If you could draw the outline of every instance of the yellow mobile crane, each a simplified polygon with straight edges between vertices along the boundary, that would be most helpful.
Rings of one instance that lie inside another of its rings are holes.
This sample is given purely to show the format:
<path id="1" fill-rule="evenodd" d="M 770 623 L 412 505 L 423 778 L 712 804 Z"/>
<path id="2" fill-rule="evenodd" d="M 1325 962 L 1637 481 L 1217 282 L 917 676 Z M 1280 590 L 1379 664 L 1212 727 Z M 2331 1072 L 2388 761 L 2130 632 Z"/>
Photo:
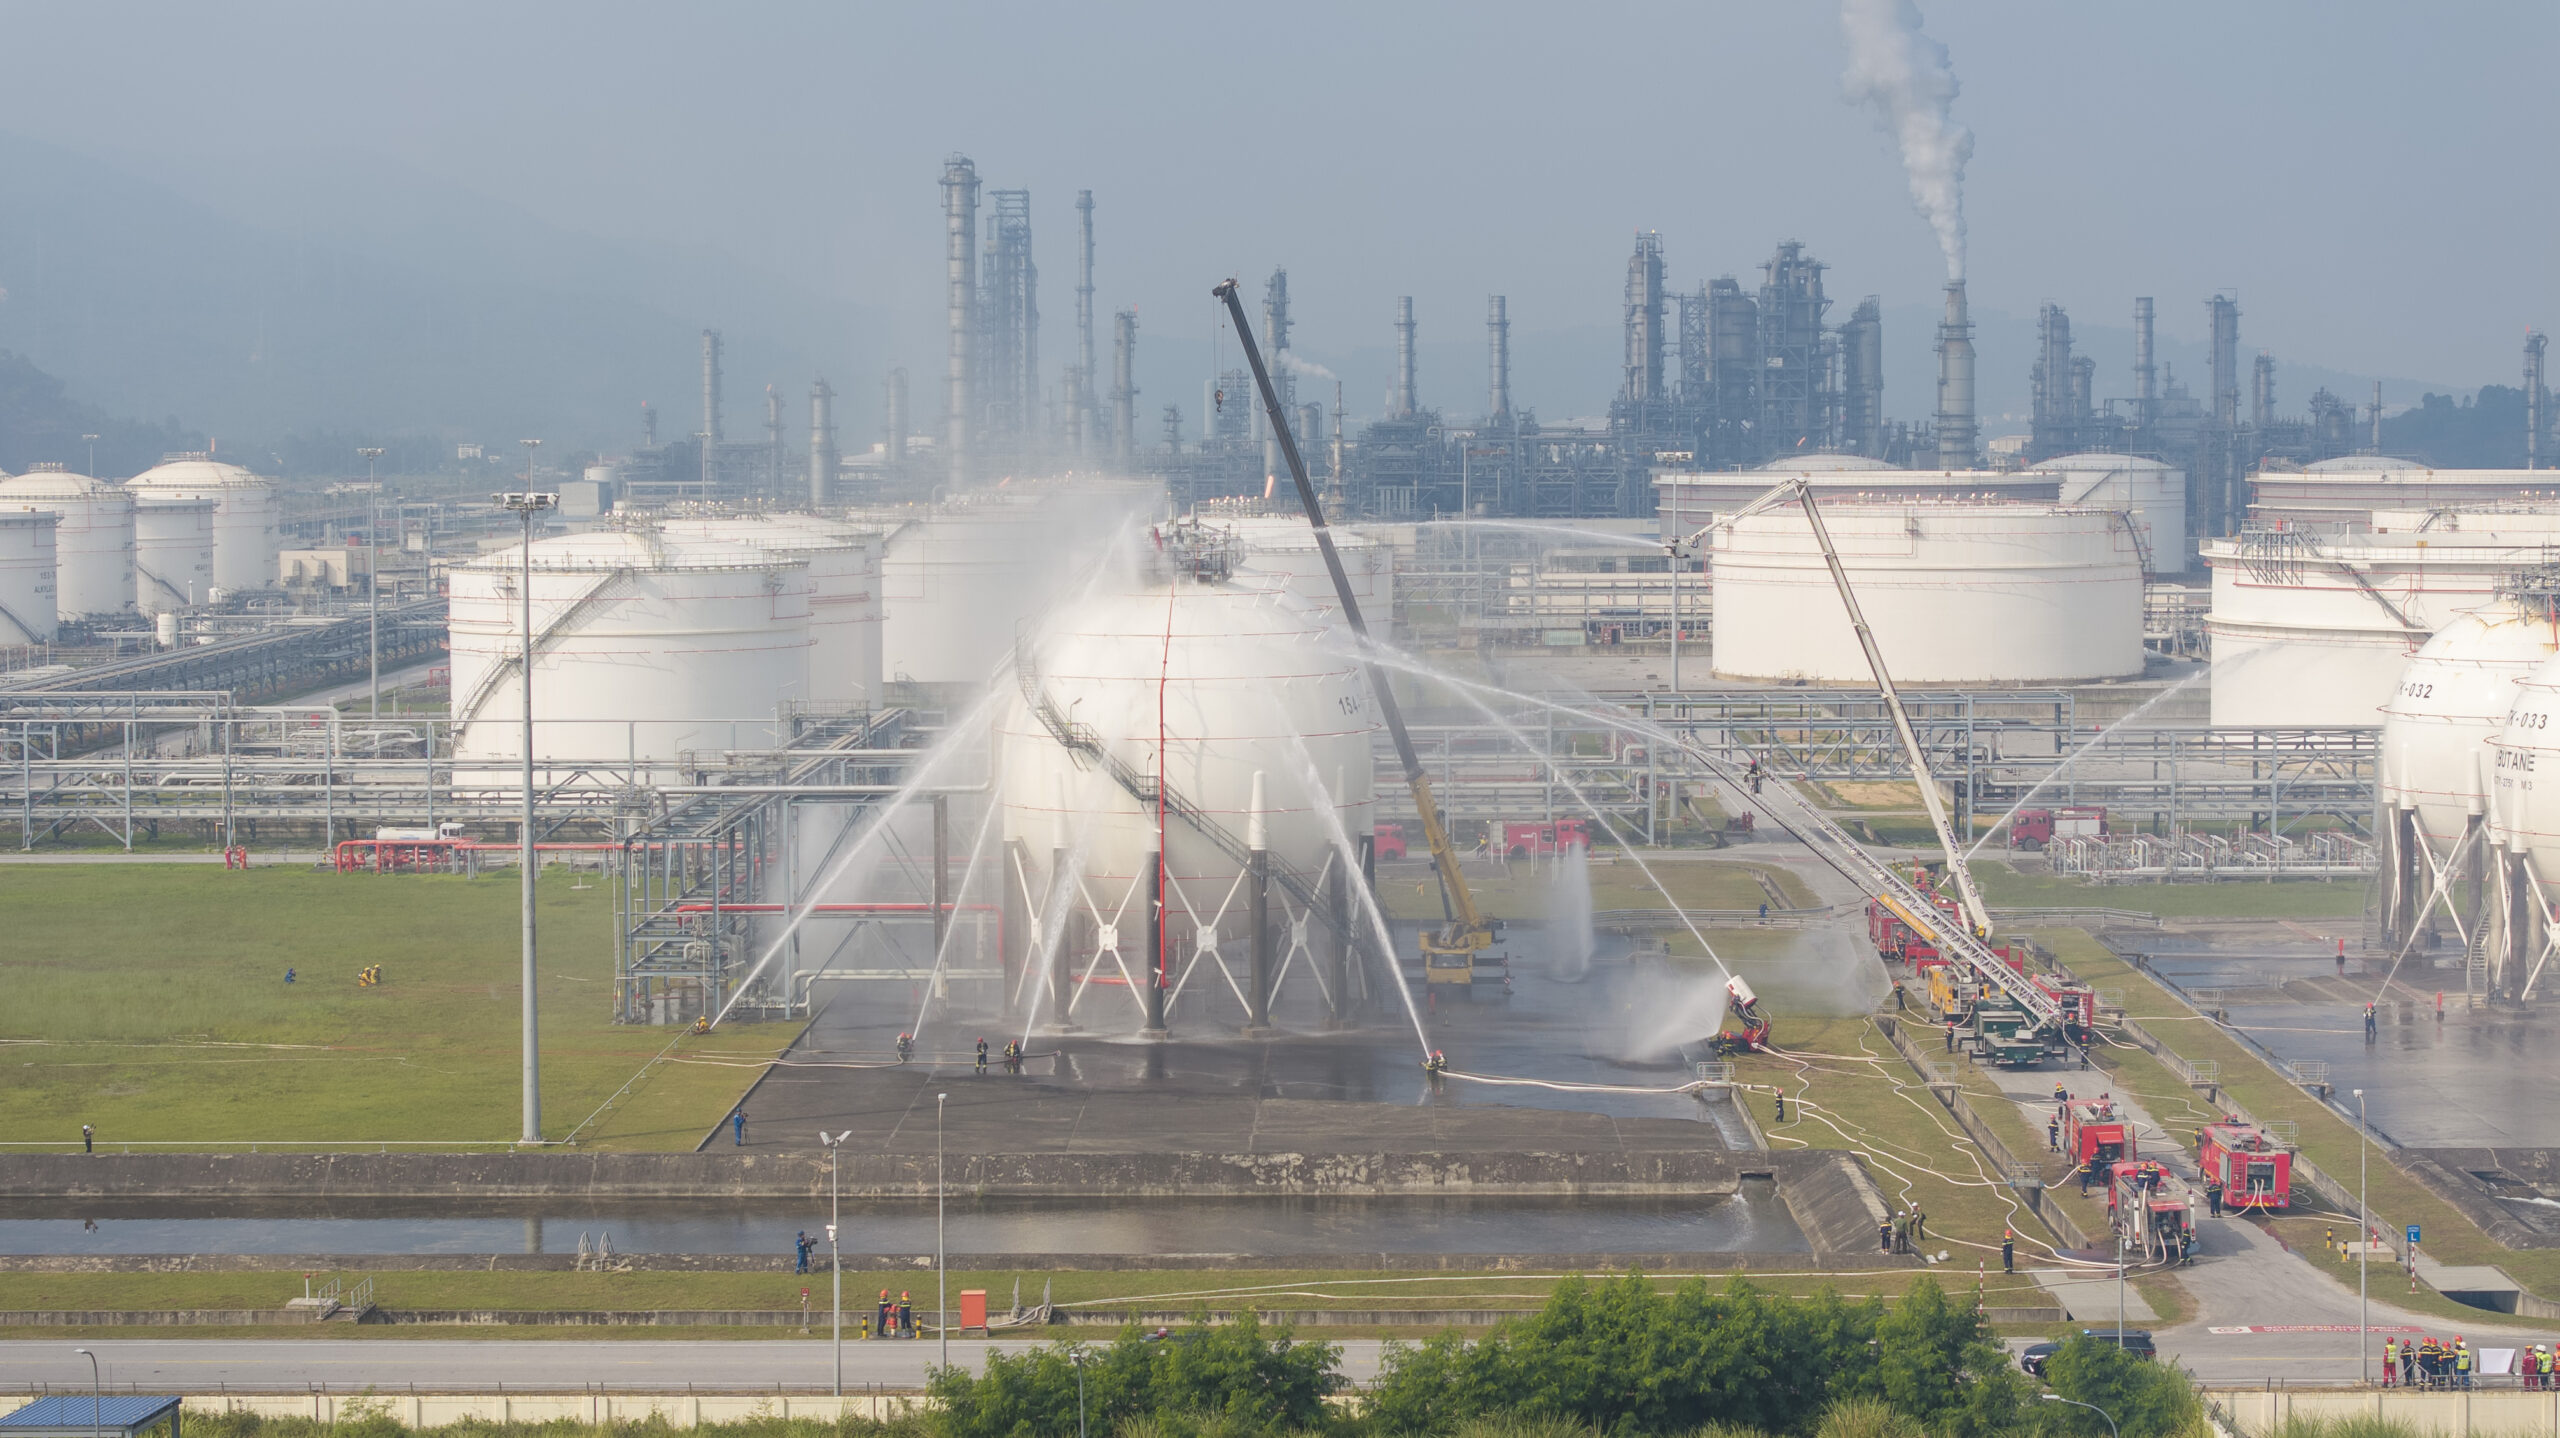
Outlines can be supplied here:
<path id="1" fill-rule="evenodd" d="M 1224 302 L 1258 386 L 1272 428 L 1329 573 L 1346 621 L 1362 648 L 1370 682 L 1401 763 L 1438 876 L 1444 911 L 1444 926 L 1421 936 L 1424 977 L 1429 984 L 1473 985 L 1479 960 L 1501 935 L 1501 921 L 1486 919 L 1477 909 L 1435 801 L 1428 777 L 1404 723 L 1387 676 L 1374 658 L 1365 656 L 1370 643 L 1367 626 L 1333 543 L 1325 517 L 1244 310 L 1234 279 L 1216 286 L 1212 293 Z"/>

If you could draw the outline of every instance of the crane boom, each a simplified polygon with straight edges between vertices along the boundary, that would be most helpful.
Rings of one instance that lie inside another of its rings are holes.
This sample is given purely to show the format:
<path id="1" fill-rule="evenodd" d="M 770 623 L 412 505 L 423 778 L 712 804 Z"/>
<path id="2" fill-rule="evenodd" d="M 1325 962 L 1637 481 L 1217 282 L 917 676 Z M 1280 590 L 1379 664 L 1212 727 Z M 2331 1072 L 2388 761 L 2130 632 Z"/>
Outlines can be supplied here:
<path id="1" fill-rule="evenodd" d="M 1270 424 L 1325 563 L 1347 623 L 1359 642 L 1370 684 L 1395 747 L 1439 880 L 1447 923 L 1440 933 L 1422 938 L 1427 962 L 1433 954 L 1468 958 L 1491 946 L 1496 929 L 1479 913 L 1439 814 L 1427 774 L 1408 732 L 1384 670 L 1371 653 L 1368 628 L 1330 534 L 1330 529 L 1243 307 L 1236 282 L 1231 278 L 1214 288 L 1213 294 L 1224 302 L 1263 399 Z"/>

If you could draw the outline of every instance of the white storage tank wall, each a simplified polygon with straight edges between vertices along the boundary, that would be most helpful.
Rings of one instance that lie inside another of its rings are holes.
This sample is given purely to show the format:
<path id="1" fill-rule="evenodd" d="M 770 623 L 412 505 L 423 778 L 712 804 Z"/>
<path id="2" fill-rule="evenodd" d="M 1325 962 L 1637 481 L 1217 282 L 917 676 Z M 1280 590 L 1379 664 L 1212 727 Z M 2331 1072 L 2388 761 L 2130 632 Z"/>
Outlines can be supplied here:
<path id="1" fill-rule="evenodd" d="M 1825 503 L 1863 499 L 1872 502 L 1998 501 L 2053 502 L 2058 492 L 2057 475 L 2044 471 L 1906 470 L 1881 460 L 1849 455 L 1821 454 L 1775 461 L 1755 470 L 1670 472 L 1653 479 L 1659 528 L 1666 533 L 1689 535 L 1721 515 L 1736 512 L 1763 496 L 1772 486 L 1798 475 L 1806 479 Z"/>
<path id="2" fill-rule="evenodd" d="M 2206 624 L 2212 643 L 2211 722 L 2218 726 L 2358 726 L 2378 724 L 2404 669 L 2423 643 L 2454 616 L 2494 601 L 2501 578 L 2519 567 L 2541 563 L 2548 544 L 2560 540 L 2560 514 L 2529 513 L 2441 516 L 2400 515 L 2385 511 L 2373 516 L 2387 531 L 2341 535 L 2285 530 L 2209 541 L 2201 549 L 2211 575 L 2212 608 Z"/>
<path id="3" fill-rule="evenodd" d="M 2122 517 L 2104 511 L 2032 504 L 1822 502 L 1821 513 L 1895 681 L 1924 684 L 2019 684 L 2069 682 L 2136 675 L 2143 669 L 2142 580 L 2136 550 Z M 1868 685 L 1874 681 L 1803 511 L 1787 504 L 1718 529 L 1711 537 L 1713 670 L 1734 679 Z"/>
<path id="4" fill-rule="evenodd" d="M 136 604 L 145 614 L 165 613 L 207 602 L 213 584 L 216 519 L 220 501 L 209 499 L 160 499 L 144 495 L 134 508 L 135 545 L 134 556 Z"/>
<path id="5" fill-rule="evenodd" d="M 127 612 L 135 601 L 133 564 L 134 520 L 132 496 L 117 487 L 54 465 L 38 465 L 26 474 L 0 484 L 0 509 L 21 512 L 51 512 L 59 518 L 56 534 L 56 603 L 62 621 Z"/>
<path id="6" fill-rule="evenodd" d="M 1264 775 L 1263 819 L 1274 856 L 1312 881 L 1328 864 L 1341 875 L 1337 834 L 1356 838 L 1374 827 L 1372 734 L 1379 721 L 1365 678 L 1327 633 L 1332 621 L 1267 576 L 1220 583 L 1116 584 L 1066 607 L 1044 625 L 1036 642 L 1040 684 L 1049 701 L 1133 769 L 1154 775 L 1161 724 L 1168 786 L 1241 841 L 1250 834 L 1254 774 Z M 1080 860 L 1084 883 L 1078 902 L 1095 924 L 1120 923 L 1120 951 L 1135 973 L 1145 958 L 1145 904 L 1121 908 L 1155 844 L 1156 819 L 1101 769 L 1064 750 L 1020 700 L 1010 700 L 997 723 L 1005 834 L 1046 865 L 1061 839 Z M 1227 902 L 1237 869 L 1225 854 L 1174 818 L 1165 841 L 1172 913 L 1205 921 Z M 1077 1021 L 1090 1019 L 1098 994 L 1087 998 Z"/>
<path id="7" fill-rule="evenodd" d="M 1143 542 L 1143 527 L 1132 530 L 1131 519 L 1161 505 L 1161 491 L 1142 487 L 1078 484 L 1049 488 L 1025 487 L 917 513 L 888 536 L 882 563 L 884 676 L 891 683 L 984 684 L 1011 653 L 1022 625 L 1052 609 L 1104 551 Z"/>
<path id="8" fill-rule="evenodd" d="M 2190 570 L 2192 557 L 2186 527 L 2186 492 L 2184 472 L 2158 460 L 2110 453 L 2086 453 L 2056 457 L 2031 467 L 2034 472 L 2055 475 L 2058 503 L 2130 512 L 2144 538 L 2153 575 L 2180 575 Z"/>
<path id="9" fill-rule="evenodd" d="M 1279 578 L 1291 593 L 1327 615 L 1339 610 L 1338 596 L 1309 522 L 1296 515 L 1206 519 L 1205 524 L 1232 532 L 1240 543 L 1242 568 Z M 1383 632 L 1393 616 L 1395 557 L 1392 545 L 1355 529 L 1333 526 L 1329 532 L 1365 622 Z"/>
<path id="10" fill-rule="evenodd" d="M 137 496 L 217 500 L 213 585 L 228 592 L 272 586 L 276 581 L 281 504 L 275 484 L 242 467 L 199 455 L 176 455 L 128 481 L 125 487 Z"/>
<path id="11" fill-rule="evenodd" d="M 2495 744 L 2518 697 L 2518 684 L 2560 651 L 2560 637 L 2549 613 L 2502 601 L 2457 616 L 2424 644 L 2406 666 L 2384 708 L 2380 778 L 2385 804 L 2415 811 L 2420 829 L 2439 855 L 2448 855 L 2474 818 L 2486 814 Z"/>
<path id="12" fill-rule="evenodd" d="M 684 751 L 770 744 L 778 705 L 807 695 L 812 583 L 806 562 L 741 545 L 639 531 L 608 530 L 536 541 L 533 550 L 532 598 L 535 657 L 536 759 L 663 762 Z M 520 646 L 520 546 L 488 553 L 451 571 L 449 621 L 458 760 L 520 760 L 521 693 L 512 662 Z"/>
<path id="13" fill-rule="evenodd" d="M 807 563 L 812 587 L 809 698 L 818 704 L 857 706 L 879 702 L 882 672 L 881 530 L 877 527 L 806 514 L 776 513 L 673 518 L 662 522 L 665 532 L 742 545 Z"/>
<path id="14" fill-rule="evenodd" d="M 0 512 L 0 647 L 51 642 L 57 632 L 55 552 L 57 517 L 49 511 L 31 512 Z"/>

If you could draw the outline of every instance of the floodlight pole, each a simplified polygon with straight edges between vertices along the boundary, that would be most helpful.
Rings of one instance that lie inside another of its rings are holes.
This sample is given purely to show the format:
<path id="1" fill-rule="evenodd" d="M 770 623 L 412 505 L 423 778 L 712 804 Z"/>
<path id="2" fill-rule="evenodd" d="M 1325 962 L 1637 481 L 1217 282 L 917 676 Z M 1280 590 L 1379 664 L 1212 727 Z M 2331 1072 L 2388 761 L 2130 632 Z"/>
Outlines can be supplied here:
<path id="1" fill-rule="evenodd" d="M 92 1351 L 85 1348 L 76 1348 L 76 1353 L 89 1359 L 93 1372 L 93 1397 L 92 1438 L 102 1438 L 102 1428 L 100 1413 L 102 1404 L 100 1371 L 97 1357 Z"/>
<path id="2" fill-rule="evenodd" d="M 842 1274 L 838 1223 L 839 1213 L 837 1167 L 841 1144 L 849 1132 L 830 1137 L 822 1129 L 819 1138 L 828 1151 L 830 1187 L 830 1219 L 826 1228 L 830 1246 L 832 1277 L 832 1301 L 833 1392 L 840 1401 L 842 1394 Z"/>
<path id="3" fill-rule="evenodd" d="M 525 491 L 495 496 L 497 503 L 521 516 L 523 540 L 520 599 L 522 627 L 520 687 L 522 692 L 521 832 L 520 839 L 522 954 L 522 1124 L 521 1143 L 538 1144 L 542 1141 L 538 1038 L 536 888 L 533 671 L 534 643 L 531 596 L 533 526 L 536 515 L 557 506 L 558 495 L 533 490 L 534 452 L 542 441 L 526 438 L 527 466 Z"/>
<path id="4" fill-rule="evenodd" d="M 379 484 L 375 464 L 385 451 L 379 447 L 362 447 L 357 452 L 368 464 L 367 484 L 369 500 L 368 535 L 368 644 L 369 666 L 369 718 L 379 718 L 379 653 L 378 630 L 379 600 L 378 569 Z"/>
<path id="5" fill-rule="evenodd" d="M 2109 1423 L 2111 1434 L 2120 1438 L 2120 1431 L 2111 1414 L 2096 1405 L 2066 1398 L 2056 1393 L 2048 1391 L 2038 1395 L 2044 1401 L 2059 1402 L 2084 1408 L 2097 1413 Z"/>
<path id="6" fill-rule="evenodd" d="M 2370 1326 L 2368 1268 L 2372 1237 L 2367 1201 L 2367 1163 L 2369 1150 L 2364 1089 L 2358 1088 L 2352 1091 L 2358 1103 L 2359 1147 L 2358 1239 L 2359 1261 L 2359 1383 L 2367 1382 L 2369 1371 Z"/>
<path id="7" fill-rule="evenodd" d="M 945 1215 L 947 1200 L 944 1160 L 944 1107 L 948 1097 L 946 1093 L 937 1093 L 936 1121 L 937 1125 L 937 1241 L 936 1245 L 938 1334 L 941 1366 L 948 1367 L 949 1317 L 947 1306 L 947 1253 L 945 1243 Z"/>

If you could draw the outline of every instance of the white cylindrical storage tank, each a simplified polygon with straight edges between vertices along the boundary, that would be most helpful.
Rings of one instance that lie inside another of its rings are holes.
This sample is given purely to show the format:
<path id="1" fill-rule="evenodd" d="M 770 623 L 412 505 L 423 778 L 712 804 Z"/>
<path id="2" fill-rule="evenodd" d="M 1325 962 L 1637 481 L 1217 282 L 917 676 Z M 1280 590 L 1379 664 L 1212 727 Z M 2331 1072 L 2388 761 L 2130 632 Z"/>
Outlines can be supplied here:
<path id="1" fill-rule="evenodd" d="M 1076 557 L 1045 504 L 988 502 L 933 511 L 897 528 L 886 540 L 882 565 L 884 600 L 883 673 L 891 681 L 948 684 L 982 684 L 1012 650 L 1020 625 L 1054 601 Z"/>
<path id="2" fill-rule="evenodd" d="M 1206 518 L 1204 524 L 1233 533 L 1239 545 L 1241 568 L 1278 577 L 1291 593 L 1328 615 L 1339 611 L 1338 597 L 1309 523 L 1301 515 Z M 1356 529 L 1331 526 L 1329 532 L 1365 621 L 1383 632 L 1392 616 L 1394 601 L 1394 547 Z"/>
<path id="3" fill-rule="evenodd" d="M 1275 577 L 1244 574 L 1227 581 L 1133 579 L 1111 582 L 1048 618 L 1035 642 L 1034 687 L 1057 717 L 1147 784 L 1162 776 L 1167 793 L 1243 844 L 1253 837 L 1255 776 L 1262 780 L 1260 823 L 1275 861 L 1307 877 L 1344 874 L 1341 843 L 1369 833 L 1374 824 L 1371 741 L 1379 718 L 1364 675 L 1328 633 L 1333 621 L 1289 593 Z M 1134 975 L 1146 966 L 1145 857 L 1158 843 L 1158 808 L 1135 797 L 1089 755 L 1070 751 L 1024 700 L 1010 699 L 996 724 L 1005 835 L 1047 867 L 1062 844 L 1083 876 L 1074 904 L 1086 952 L 1116 923 L 1116 950 Z M 1177 968 L 1198 952 L 1202 930 L 1216 926 L 1230 967 L 1246 952 L 1237 863 L 1177 815 L 1164 820 L 1169 948 Z M 1111 1025 L 1098 1008 L 1096 993 L 1078 1013 L 1078 1023 Z M 1217 982 L 1204 974 L 1182 1004 Z M 1135 1028 L 1134 1008 L 1118 1012 Z"/>
<path id="4" fill-rule="evenodd" d="M 668 760 L 685 751 L 770 744 L 778 705 L 808 695 L 811 581 L 806 560 L 746 545 L 639 530 L 610 530 L 538 540 L 533 546 L 531 582 L 537 760 L 607 762 Z M 456 760 L 521 760 L 521 693 L 516 674 L 522 622 L 518 586 L 525 554 L 521 545 L 488 553 L 451 571 L 449 616 Z"/>
<path id="5" fill-rule="evenodd" d="M 58 517 L 55 546 L 57 615 L 63 621 L 122 613 L 134 607 L 134 498 L 117 487 L 54 464 L 39 464 L 23 475 L 0 484 L 0 509 L 16 512 L 51 512 Z"/>
<path id="6" fill-rule="evenodd" d="M 207 602 L 213 585 L 216 523 L 220 501 L 212 499 L 163 499 L 144 495 L 134 507 L 136 604 L 145 614 L 165 613 Z"/>
<path id="7" fill-rule="evenodd" d="M 213 585 L 228 592 L 272 586 L 276 581 L 281 506 L 276 484 L 240 466 L 222 462 L 203 454 L 171 455 L 163 463 L 127 481 L 126 488 L 138 498 L 217 500 Z"/>
<path id="8" fill-rule="evenodd" d="M 52 642 L 57 632 L 56 568 L 55 549 L 58 517 L 49 511 L 0 511 L 0 647 Z"/>
<path id="9" fill-rule="evenodd" d="M 2504 600 L 2458 616 L 2421 646 L 2408 663 L 2383 711 L 2379 774 L 2385 803 L 2414 811 L 2422 833 L 2439 854 L 2448 854 L 2475 818 L 2486 816 L 2495 744 L 2519 695 L 2518 684 L 2560 652 L 2560 632 L 2549 609 Z"/>
<path id="10" fill-rule="evenodd" d="M 2376 724 L 2410 660 L 2438 627 L 2495 599 L 2500 585 L 2513 571 L 2542 563 L 2550 545 L 2560 541 L 2560 512 L 2434 513 L 2376 512 L 2374 532 L 2322 533 L 2296 527 L 2250 531 L 2201 546 L 2212 580 L 2212 607 L 2206 624 L 2212 643 L 2211 722 L 2219 726 L 2363 726 Z"/>
<path id="11" fill-rule="evenodd" d="M 2056 476 L 2056 501 L 2065 504 L 2129 512 L 2144 540 L 2152 574 L 2184 574 L 2192 563 L 2186 524 L 2186 488 L 2184 472 L 2159 460 L 2111 453 L 2082 453 L 2055 457 L 2032 466 L 2033 471 Z"/>
<path id="12" fill-rule="evenodd" d="M 2144 669 L 2141 574 L 2135 546 L 2123 517 L 2102 510 L 2021 503 L 1875 503 L 1822 501 L 1821 513 L 1894 680 L 1920 684 L 2027 684 L 2083 681 L 2137 675 Z M 1874 680 L 1802 509 L 1788 504 L 1719 528 L 1711 536 L 1713 671 L 1733 679 L 1868 685 Z"/>
<path id="13" fill-rule="evenodd" d="M 666 533 L 746 546 L 786 558 L 806 561 L 812 586 L 808 698 L 821 705 L 862 706 L 878 702 L 881 690 L 882 613 L 880 571 L 882 532 L 878 527 L 806 514 L 761 514 L 671 518 L 661 524 Z"/>

